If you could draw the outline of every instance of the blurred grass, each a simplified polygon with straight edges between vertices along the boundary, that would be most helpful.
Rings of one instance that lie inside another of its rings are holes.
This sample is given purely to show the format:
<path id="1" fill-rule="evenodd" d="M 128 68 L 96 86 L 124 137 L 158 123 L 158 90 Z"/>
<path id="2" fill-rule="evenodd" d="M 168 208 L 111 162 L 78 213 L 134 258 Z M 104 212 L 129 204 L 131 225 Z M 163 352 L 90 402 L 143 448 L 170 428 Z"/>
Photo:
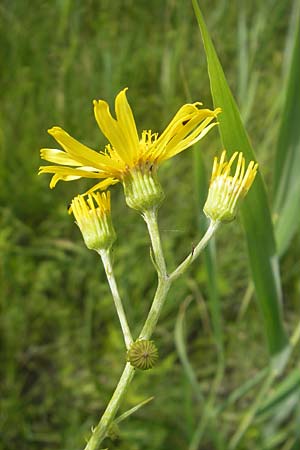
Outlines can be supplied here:
<path id="1" fill-rule="evenodd" d="M 49 190 L 47 177 L 37 177 L 40 147 L 55 144 L 45 131 L 53 125 L 63 126 L 73 135 L 93 148 L 101 148 L 105 142 L 93 118 L 91 102 L 93 98 L 113 99 L 118 90 L 127 85 L 139 128 L 161 130 L 179 106 L 187 100 L 199 100 L 212 107 L 204 51 L 201 59 L 200 37 L 191 5 L 185 1 L 122 2 L 58 0 L 54 2 L 17 0 L 13 2 L 3 0 L 0 6 L 1 71 L 0 140 L 0 205 L 1 376 L 0 449 L 80 449 L 110 396 L 122 367 L 124 355 L 117 319 L 97 256 L 85 250 L 78 231 L 65 211 L 72 196 L 86 188 L 87 182 L 62 183 L 53 191 Z M 186 342 L 188 355 L 204 395 L 209 394 L 216 367 L 216 337 L 205 301 L 210 296 L 203 261 L 194 266 L 187 276 L 172 289 L 155 337 L 160 350 L 161 362 L 152 372 L 138 375 L 124 406 L 124 411 L 152 395 L 156 398 L 120 425 L 121 438 L 107 445 L 110 449 L 159 450 L 187 448 L 203 411 L 186 379 L 175 350 L 174 327 L 180 304 L 189 296 L 198 301 L 191 304 L 186 319 Z M 201 5 L 233 91 L 239 93 L 239 101 L 268 186 L 272 180 L 272 169 L 280 118 L 280 104 L 276 97 L 282 86 L 282 65 L 285 61 L 284 48 L 293 2 L 264 2 L 256 0 L 241 10 L 236 2 L 206 1 Z M 263 333 L 255 305 L 251 304 L 243 321 L 237 321 L 237 313 L 248 282 L 245 246 L 240 227 L 235 223 L 222 228 L 217 239 L 218 283 L 224 325 L 226 368 L 224 379 L 216 394 L 219 404 L 234 390 L 266 366 L 267 351 L 261 344 Z M 116 271 L 129 319 L 136 332 L 148 309 L 155 284 L 143 221 L 125 207 L 121 190 L 117 186 L 113 193 L 113 215 L 118 237 L 114 255 Z M 159 172 L 167 195 L 160 216 L 162 236 L 169 265 L 174 267 L 192 247 L 199 234 L 198 212 L 194 208 L 197 197 L 192 180 L 193 158 L 191 150 L 167 163 Z M 285 315 L 288 328 L 292 329 L 299 314 L 299 234 L 282 260 L 282 272 Z M 222 413 L 222 430 L 217 421 L 208 425 L 201 449 L 216 449 L 216 428 L 222 442 L 234 429 L 245 407 L 255 396 L 255 389 Z M 282 448 L 282 442 L 263 447 L 273 434 L 263 422 L 254 422 L 241 448 Z M 213 155 L 221 146 L 215 130 L 200 146 L 209 171 Z M 292 412 L 288 422 L 279 422 L 279 431 L 285 433 L 296 424 L 296 413 Z M 239 44 L 245 33 L 248 29 L 248 52 Z M 138 271 L 143 265 L 143 279 Z"/>
<path id="2" fill-rule="evenodd" d="M 300 51 L 300 3 L 296 2 L 292 17 L 293 21 L 290 27 L 291 41 L 294 43 L 287 42 L 287 53 L 289 49 L 288 44 L 293 45 L 290 60 L 287 64 L 287 79 L 284 94 L 284 101 L 280 129 L 278 135 L 274 173 L 274 192 L 275 202 L 274 209 L 278 249 L 279 253 L 283 255 L 299 225 L 299 220 L 297 210 L 294 205 L 298 203 L 300 198 L 300 185 L 299 180 L 300 158 L 300 134 L 298 121 L 300 114 L 300 89 L 299 85 L 300 71 L 299 53 Z"/>
<path id="3" fill-rule="evenodd" d="M 283 323 L 281 279 L 279 271 L 279 261 L 276 252 L 274 230 L 271 217 L 271 208 L 268 199 L 263 176 L 259 170 L 254 185 L 244 201 L 241 210 L 248 247 L 248 254 L 256 296 L 262 315 L 268 345 L 272 357 L 277 356 L 287 346 L 287 337 Z M 219 120 L 219 128 L 222 144 L 230 156 L 238 150 L 243 149 L 243 153 L 248 163 L 252 160 L 257 160 L 246 130 L 242 122 L 238 107 L 232 94 L 216 51 L 213 44 L 197 1 L 195 0 L 193 4 L 203 41 L 207 60 L 210 84 L 214 105 L 223 108 Z"/>

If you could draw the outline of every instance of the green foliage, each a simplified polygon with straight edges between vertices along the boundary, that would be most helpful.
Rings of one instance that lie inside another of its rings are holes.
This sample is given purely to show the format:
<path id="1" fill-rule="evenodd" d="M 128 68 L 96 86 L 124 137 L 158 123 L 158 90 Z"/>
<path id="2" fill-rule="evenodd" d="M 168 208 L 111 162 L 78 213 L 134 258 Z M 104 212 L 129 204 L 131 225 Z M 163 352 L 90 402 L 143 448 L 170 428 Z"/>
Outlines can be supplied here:
<path id="1" fill-rule="evenodd" d="M 212 108 L 205 60 L 192 7 L 187 1 L 124 2 L 61 0 L 56 2 L 19 0 L 12 2 L 5 0 L 0 5 L 1 110 L 0 115 L 0 206 L 1 378 L 0 449 L 81 449 L 111 396 L 126 357 L 118 322 L 98 256 L 86 249 L 66 209 L 72 197 L 89 186 L 88 182 L 60 183 L 54 191 L 49 190 L 47 176 L 36 177 L 40 163 L 38 148 L 56 146 L 45 131 L 53 125 L 59 125 L 92 148 L 99 149 L 106 143 L 92 116 L 91 101 L 95 98 L 113 99 L 120 88 L 129 86 L 128 97 L 134 109 L 139 129 L 161 130 L 182 102 L 200 100 Z M 114 441 L 108 440 L 101 447 L 122 450 L 159 450 L 188 448 L 201 425 L 201 449 L 222 449 L 239 424 L 245 409 L 254 400 L 267 363 L 267 349 L 261 344 L 264 331 L 255 304 L 250 303 L 243 320 L 236 320 L 248 283 L 246 253 L 240 228 L 236 222 L 221 229 L 217 241 L 218 270 L 216 275 L 213 251 L 208 257 L 208 272 L 202 261 L 172 288 L 155 336 L 161 361 L 150 373 L 138 373 L 120 413 L 126 412 L 152 395 L 155 399 L 118 425 L 120 435 Z M 221 1 L 203 2 L 203 11 L 232 91 L 238 95 L 240 107 L 268 187 L 271 183 L 277 136 L 283 109 L 277 99 L 282 83 L 281 69 L 284 62 L 284 45 L 292 9 L 291 2 L 255 1 L 237 9 L 237 3 Z M 148 310 L 155 285 L 155 277 L 149 255 L 149 244 L 143 221 L 125 206 L 123 192 L 117 185 L 112 194 L 112 213 L 118 237 L 114 250 L 115 271 L 130 323 L 136 336 Z M 199 212 L 194 207 L 198 195 L 192 178 L 194 163 L 190 150 L 167 163 L 160 169 L 160 178 L 167 196 L 160 213 L 160 226 L 168 264 L 172 268 L 182 260 L 199 237 Z M 240 448 L 245 450 L 256 448 L 268 449 L 297 448 L 297 421 L 299 417 L 297 378 L 294 368 L 288 366 L 289 377 L 261 408 L 248 429 Z M 295 325 L 299 309 L 299 238 L 294 227 L 290 237 L 295 239 L 281 261 L 286 324 L 290 331 Z M 202 405 L 180 362 L 183 355 L 187 358 L 203 396 L 211 399 L 202 427 Z M 221 147 L 216 130 L 200 144 L 202 155 L 209 172 L 213 156 Z M 183 346 L 177 354 L 174 339 L 174 328 L 178 311 L 183 301 L 177 337 L 181 336 Z M 224 341 L 225 367 L 222 374 L 222 358 L 216 358 L 216 348 L 221 349 Z M 213 291 L 217 280 L 219 292 Z M 283 404 L 284 415 L 278 415 Z"/>
<path id="2" fill-rule="evenodd" d="M 281 285 L 278 263 L 276 256 L 275 241 L 270 209 L 262 176 L 260 170 L 256 177 L 255 183 L 243 203 L 242 214 L 248 245 L 249 258 L 256 295 L 261 309 L 270 352 L 273 356 L 280 352 L 287 345 L 287 339 L 284 328 L 281 307 L 282 302 Z M 256 160 L 255 156 L 245 129 L 242 122 L 238 108 L 228 85 L 223 71 L 196 0 L 193 3 L 195 7 L 195 11 L 205 48 L 207 58 L 210 83 L 214 104 L 220 106 L 223 111 L 219 119 L 219 129 L 224 148 L 228 151 L 230 156 L 236 151 L 242 149 L 243 153 L 248 160 Z"/>
<path id="3" fill-rule="evenodd" d="M 274 175 L 274 188 L 275 200 L 274 210 L 278 250 L 280 254 L 283 254 L 299 226 L 299 219 L 295 205 L 300 201 L 300 184 L 299 179 L 300 157 L 300 131 L 298 123 L 300 115 L 300 87 L 299 83 L 300 73 L 300 64 L 299 60 L 300 44 L 300 5 L 298 1 L 295 5 L 295 22 L 292 28 L 292 41 L 294 45 L 288 67 L 286 87 L 284 91 L 284 102 L 282 110 L 280 127 L 277 144 Z"/>

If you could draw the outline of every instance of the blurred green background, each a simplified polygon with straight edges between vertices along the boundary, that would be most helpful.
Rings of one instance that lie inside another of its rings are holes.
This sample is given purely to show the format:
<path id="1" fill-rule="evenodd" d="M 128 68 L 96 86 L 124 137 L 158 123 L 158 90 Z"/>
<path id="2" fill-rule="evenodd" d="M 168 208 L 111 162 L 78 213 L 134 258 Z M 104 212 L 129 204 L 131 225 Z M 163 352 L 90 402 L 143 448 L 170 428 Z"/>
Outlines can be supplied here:
<path id="1" fill-rule="evenodd" d="M 126 86 L 139 129 L 161 131 L 183 103 L 199 100 L 212 109 L 205 55 L 191 4 L 186 0 L 119 1 L 67 0 L 45 1 L 3 0 L 0 5 L 1 66 L 0 145 L 0 189 L 1 377 L 0 450 L 55 449 L 70 450 L 81 449 L 108 402 L 124 364 L 123 341 L 99 257 L 85 248 L 79 232 L 66 208 L 73 196 L 91 186 L 87 181 L 61 183 L 51 192 L 48 186 L 50 177 L 37 175 L 40 148 L 57 146 L 45 132 L 53 125 L 62 126 L 72 135 L 92 148 L 101 149 L 106 142 L 93 118 L 92 99 L 104 98 L 112 103 L 117 92 Z M 148 373 L 138 373 L 126 398 L 122 411 L 153 395 L 156 399 L 121 424 L 118 438 L 105 444 L 109 449 L 132 450 L 176 450 L 189 449 L 202 415 L 204 402 L 199 399 L 182 366 L 177 347 L 184 345 L 199 387 L 206 399 L 217 369 L 217 352 L 208 301 L 207 275 L 203 257 L 172 289 L 155 335 L 160 354 L 160 364 Z M 231 88 L 237 100 L 271 196 L 275 147 L 279 128 L 283 85 L 290 53 L 295 1 L 252 1 L 202 0 L 200 4 Z M 243 231 L 238 220 L 221 228 L 216 241 L 218 284 L 225 340 L 225 372 L 216 394 L 216 404 L 221 405 L 235 389 L 255 376 L 268 362 L 268 354 L 258 309 L 249 292 L 249 275 Z M 172 268 L 181 261 L 199 239 L 202 216 L 196 168 L 200 151 L 209 176 L 213 156 L 222 149 L 216 128 L 194 150 L 190 150 L 167 162 L 160 170 L 160 178 L 167 196 L 160 212 L 160 226 L 168 265 Z M 143 220 L 125 205 L 121 186 L 115 186 L 112 195 L 112 212 L 118 239 L 114 249 L 114 265 L 129 321 L 136 336 L 147 313 L 156 284 L 156 278 L 149 256 L 149 241 Z M 289 438 L 299 424 L 300 408 L 286 409 L 283 421 L 273 415 L 265 420 L 257 419 L 248 430 L 239 449 L 292 449 Z M 280 261 L 284 294 L 284 318 L 289 332 L 295 327 L 300 308 L 299 237 L 296 233 L 289 250 Z M 205 429 L 199 450 L 226 448 L 226 442 L 236 428 L 247 406 L 255 397 L 255 390 L 210 420 Z M 177 320 L 177 346 L 173 336 Z"/>

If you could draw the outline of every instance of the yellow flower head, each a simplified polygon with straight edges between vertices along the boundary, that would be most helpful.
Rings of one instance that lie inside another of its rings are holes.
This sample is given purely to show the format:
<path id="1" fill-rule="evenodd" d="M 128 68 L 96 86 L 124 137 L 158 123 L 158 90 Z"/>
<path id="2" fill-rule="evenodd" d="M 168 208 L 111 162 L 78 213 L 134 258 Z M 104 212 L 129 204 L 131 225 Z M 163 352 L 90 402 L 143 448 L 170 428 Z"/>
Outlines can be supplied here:
<path id="1" fill-rule="evenodd" d="M 80 143 L 59 127 L 53 127 L 47 131 L 51 134 L 64 150 L 42 148 L 41 153 L 41 158 L 58 165 L 45 166 L 41 167 L 39 173 L 54 173 L 49 186 L 53 189 L 59 180 L 69 181 L 83 177 L 87 178 L 104 179 L 87 192 L 99 189 L 106 189 L 108 186 L 125 180 L 137 171 L 146 172 L 153 172 L 159 164 L 183 151 L 198 141 L 207 134 L 210 129 L 216 125 L 215 119 L 221 108 L 213 110 L 198 108 L 202 103 L 185 104 L 178 111 L 162 134 L 154 133 L 144 130 L 139 138 L 133 114 L 126 97 L 126 88 L 117 95 L 115 102 L 115 108 L 116 118 L 112 117 L 108 103 L 103 100 L 94 101 L 94 111 L 96 120 L 102 132 L 110 142 L 102 152 L 95 151 Z"/>
<path id="2" fill-rule="evenodd" d="M 73 199 L 71 204 L 70 211 L 74 216 L 82 234 L 87 248 L 99 251 L 103 249 L 109 249 L 112 245 L 116 238 L 111 219 L 110 210 L 110 192 L 102 193 L 97 192 L 97 193 L 88 194 L 87 201 L 81 194 Z"/>
<path id="3" fill-rule="evenodd" d="M 255 178 L 258 168 L 258 164 L 253 161 L 250 162 L 246 171 L 245 170 L 245 160 L 242 153 L 235 152 L 232 156 L 229 161 L 225 160 L 226 156 L 226 152 L 224 149 L 219 162 L 217 157 L 214 158 L 214 162 L 212 172 L 208 196 L 204 208 L 206 216 L 215 221 L 220 221 L 229 222 L 235 218 L 239 201 L 244 198 L 251 186 Z M 230 175 L 232 165 L 238 155 L 238 158 L 234 175 Z"/>

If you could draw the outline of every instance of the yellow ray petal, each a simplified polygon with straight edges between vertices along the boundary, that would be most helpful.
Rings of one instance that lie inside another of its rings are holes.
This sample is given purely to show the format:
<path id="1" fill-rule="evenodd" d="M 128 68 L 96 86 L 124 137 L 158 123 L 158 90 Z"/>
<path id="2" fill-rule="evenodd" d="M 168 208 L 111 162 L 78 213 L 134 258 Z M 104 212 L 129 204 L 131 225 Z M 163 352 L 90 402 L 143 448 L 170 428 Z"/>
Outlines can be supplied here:
<path id="1" fill-rule="evenodd" d="M 132 165 L 132 159 L 129 151 L 128 150 L 129 145 L 122 129 L 116 119 L 112 117 L 108 103 L 103 100 L 94 101 L 94 112 L 96 120 L 101 130 L 113 147 L 115 151 L 124 163 L 128 165 Z"/>
<path id="2" fill-rule="evenodd" d="M 206 109 L 198 109 L 198 105 L 202 104 L 198 102 L 196 103 L 183 105 L 178 111 L 162 134 L 158 137 L 158 144 L 160 145 L 166 143 L 176 135 L 180 135 L 183 131 L 186 134 L 191 131 L 191 129 L 207 117 L 215 117 L 217 112 Z"/>
<path id="3" fill-rule="evenodd" d="M 169 140 L 170 136 L 174 134 L 174 127 L 175 129 L 178 125 L 182 126 L 185 126 L 185 123 L 181 123 L 184 122 L 189 121 L 193 115 L 193 114 L 197 113 L 198 110 L 197 105 L 202 105 L 202 103 L 198 102 L 197 103 L 191 104 L 186 104 L 181 107 L 177 112 L 170 122 L 167 127 L 160 136 L 158 140 L 160 141 Z"/>
<path id="4" fill-rule="evenodd" d="M 40 154 L 41 158 L 47 161 L 63 165 L 76 166 L 80 165 L 78 161 L 69 157 L 67 153 L 64 151 L 56 149 L 43 148 L 40 150 Z"/>
<path id="5" fill-rule="evenodd" d="M 66 175 L 54 174 L 50 181 L 50 185 L 49 185 L 51 189 L 53 189 L 59 181 L 71 181 L 76 180 L 81 178 L 81 176 L 76 176 Z"/>
<path id="6" fill-rule="evenodd" d="M 109 156 L 104 155 L 97 152 L 84 145 L 72 137 L 65 131 L 59 127 L 54 127 L 50 129 L 49 128 L 48 133 L 54 137 L 55 139 L 72 158 L 73 159 L 78 161 L 80 163 L 77 165 L 82 165 L 93 166 L 99 169 L 102 169 L 107 166 L 111 164 Z"/>
<path id="7" fill-rule="evenodd" d="M 176 145 L 173 140 L 167 145 L 165 149 L 162 153 L 161 157 L 158 158 L 158 161 L 163 161 L 168 159 L 176 155 L 190 147 L 196 143 L 200 140 L 205 137 L 205 136 L 212 128 L 219 123 L 215 122 L 209 125 L 208 124 L 214 117 L 207 119 L 204 127 L 201 126 L 194 130 L 195 131 L 184 139 L 177 141 Z"/>
<path id="8" fill-rule="evenodd" d="M 126 92 L 128 88 L 124 88 L 117 96 L 115 102 L 115 106 L 117 121 L 119 125 L 126 140 L 127 149 L 130 154 L 130 157 L 133 163 L 138 159 L 139 147 L 139 140 L 134 117 L 126 96 Z"/>
<path id="9" fill-rule="evenodd" d="M 45 173 L 52 173 L 67 176 L 71 175 L 72 176 L 90 178 L 104 178 L 108 176 L 107 173 L 100 171 L 96 172 L 92 171 L 93 169 L 94 168 L 83 167 L 79 169 L 80 168 L 73 168 L 65 166 L 40 166 L 38 175 Z"/>
<path id="10" fill-rule="evenodd" d="M 105 190 L 110 186 L 118 183 L 119 181 L 118 179 L 114 178 L 106 178 L 106 179 L 98 183 L 88 190 L 83 194 L 81 195 L 87 195 L 92 193 L 97 190 Z"/>
<path id="11" fill-rule="evenodd" d="M 166 129 L 158 139 L 154 145 L 155 149 L 154 154 L 157 161 L 162 161 L 172 157 L 189 147 L 204 137 L 211 128 L 216 125 L 216 123 L 209 125 L 212 120 L 217 117 L 217 114 L 221 111 L 219 107 L 214 111 L 207 109 L 197 109 L 198 102 L 194 104 L 188 104 L 181 107 Z"/>

